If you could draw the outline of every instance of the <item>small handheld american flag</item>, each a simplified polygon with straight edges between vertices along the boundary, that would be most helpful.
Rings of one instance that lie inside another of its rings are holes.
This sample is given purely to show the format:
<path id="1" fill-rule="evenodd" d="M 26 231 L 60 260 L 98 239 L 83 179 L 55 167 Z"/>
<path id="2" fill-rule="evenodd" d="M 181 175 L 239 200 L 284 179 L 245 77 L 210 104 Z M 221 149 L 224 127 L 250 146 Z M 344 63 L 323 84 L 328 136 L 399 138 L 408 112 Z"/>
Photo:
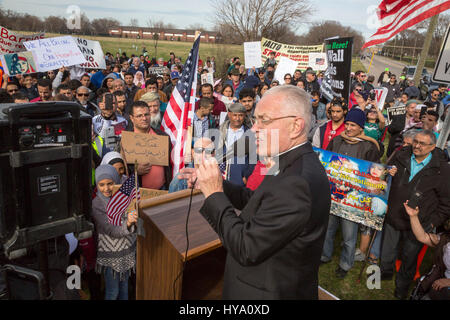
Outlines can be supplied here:
<path id="1" fill-rule="evenodd" d="M 112 197 L 109 201 L 107 205 L 106 212 L 110 223 L 116 226 L 121 226 L 121 218 L 123 214 L 128 207 L 132 200 L 137 196 L 137 200 L 140 201 L 140 194 L 138 185 L 136 184 L 135 175 L 132 174 L 122 185 L 116 193 Z"/>

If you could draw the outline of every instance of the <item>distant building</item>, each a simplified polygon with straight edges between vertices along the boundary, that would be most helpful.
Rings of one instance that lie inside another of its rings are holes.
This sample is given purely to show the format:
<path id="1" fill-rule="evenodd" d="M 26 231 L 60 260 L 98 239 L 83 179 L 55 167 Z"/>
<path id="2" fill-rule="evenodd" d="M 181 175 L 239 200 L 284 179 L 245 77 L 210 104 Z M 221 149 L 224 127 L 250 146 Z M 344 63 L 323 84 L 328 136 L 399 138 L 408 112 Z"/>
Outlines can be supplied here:
<path id="1" fill-rule="evenodd" d="M 195 30 L 173 29 L 163 29 L 138 27 L 118 26 L 109 29 L 109 34 L 112 36 L 124 38 L 151 39 L 153 39 L 154 34 L 159 34 L 159 40 L 176 41 L 180 41 L 187 42 L 194 41 L 195 37 Z M 212 43 L 220 42 L 221 38 L 219 32 L 206 31 L 202 31 L 201 36 L 201 42 Z"/>

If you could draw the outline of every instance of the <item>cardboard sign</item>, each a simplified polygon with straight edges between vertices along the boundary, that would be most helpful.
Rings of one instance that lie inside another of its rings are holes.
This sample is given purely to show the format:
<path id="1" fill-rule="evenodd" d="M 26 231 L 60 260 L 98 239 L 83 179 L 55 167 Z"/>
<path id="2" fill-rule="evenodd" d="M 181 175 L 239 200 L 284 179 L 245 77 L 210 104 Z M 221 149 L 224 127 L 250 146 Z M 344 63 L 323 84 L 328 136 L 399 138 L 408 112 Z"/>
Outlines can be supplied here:
<path id="1" fill-rule="evenodd" d="M 384 106 L 385 100 L 387 96 L 388 92 L 388 89 L 384 87 L 380 87 L 378 88 L 374 88 L 375 94 L 376 103 L 379 110 L 382 111 Z"/>
<path id="2" fill-rule="evenodd" d="M 71 36 L 65 36 L 63 37 L 59 37 L 43 39 L 25 42 L 23 44 L 28 51 L 32 51 L 37 66 L 38 72 L 43 72 L 56 69 L 65 66 L 64 67 L 86 63 L 86 59 Z"/>
<path id="3" fill-rule="evenodd" d="M 244 52 L 245 64 L 245 68 L 250 69 L 254 67 L 259 69 L 262 65 L 261 60 L 261 43 L 262 42 L 259 41 L 255 42 L 244 42 Z"/>
<path id="4" fill-rule="evenodd" d="M 122 133 L 121 143 L 127 163 L 132 164 L 136 161 L 140 164 L 149 163 L 153 165 L 168 166 L 169 160 L 169 141 L 168 136 L 162 136 L 154 134 L 147 134 L 124 131 Z"/>
<path id="5" fill-rule="evenodd" d="M 203 73 L 205 74 L 201 74 L 201 83 L 202 85 L 206 83 L 208 83 L 212 85 L 214 84 L 214 80 L 213 75 L 212 73 Z"/>
<path id="6" fill-rule="evenodd" d="M 170 70 L 165 66 L 159 67 L 159 66 L 157 67 L 150 67 L 148 68 L 148 72 L 151 74 L 155 74 L 159 76 L 163 76 L 165 74 L 170 73 Z"/>
<path id="7" fill-rule="evenodd" d="M 330 213 L 343 218 L 369 227 L 381 231 L 384 219 L 387 209 L 387 204 L 391 182 L 391 177 L 387 172 L 387 166 L 382 164 L 374 163 L 313 147 L 326 171 L 329 180 L 331 192 L 331 202 Z"/>
<path id="8" fill-rule="evenodd" d="M 22 52 L 15 53 L 7 54 L 0 56 L 0 59 L 4 68 L 4 70 L 8 75 L 13 76 L 20 74 L 28 74 L 37 72 L 36 65 L 33 56 L 32 52 L 26 51 Z"/>
<path id="9" fill-rule="evenodd" d="M 327 62 L 326 53 L 309 53 L 309 59 L 308 66 L 317 71 L 322 71 L 326 70 L 328 65 Z"/>
<path id="10" fill-rule="evenodd" d="M 323 52 L 323 44 L 317 45 L 305 46 L 284 44 L 263 37 L 261 41 L 262 55 L 261 53 L 262 64 L 268 59 L 271 52 L 275 52 L 275 59 L 279 64 L 281 57 L 285 57 L 295 61 L 298 63 L 296 69 L 299 69 L 303 71 L 307 69 L 309 61 L 309 53 L 316 52 Z"/>
<path id="11" fill-rule="evenodd" d="M 280 84 L 284 84 L 284 76 L 289 73 L 292 76 L 295 71 L 297 67 L 298 62 L 285 57 L 281 57 L 274 74 L 274 79 L 279 81 Z"/>
<path id="12" fill-rule="evenodd" d="M 100 44 L 98 41 L 94 41 L 81 38 L 74 38 L 74 39 L 78 47 L 84 56 L 87 62 L 79 65 L 79 67 L 83 68 L 96 69 L 106 69 L 106 64 L 104 54 Z"/>
<path id="13" fill-rule="evenodd" d="M 16 32 L 0 26 L 0 53 L 14 53 L 24 51 L 26 50 L 23 45 L 24 42 L 39 39 L 43 39 L 46 33 L 39 33 L 28 35 L 21 34 Z"/>

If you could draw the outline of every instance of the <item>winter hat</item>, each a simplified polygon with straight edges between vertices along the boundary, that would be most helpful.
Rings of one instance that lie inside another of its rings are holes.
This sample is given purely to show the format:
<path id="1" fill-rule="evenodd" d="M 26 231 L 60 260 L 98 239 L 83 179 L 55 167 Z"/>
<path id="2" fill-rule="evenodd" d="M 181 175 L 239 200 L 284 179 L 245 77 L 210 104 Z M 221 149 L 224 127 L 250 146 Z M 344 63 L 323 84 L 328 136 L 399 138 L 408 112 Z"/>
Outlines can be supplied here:
<path id="1" fill-rule="evenodd" d="M 346 116 L 345 121 L 345 122 L 350 121 L 355 123 L 361 127 L 363 129 L 366 121 L 366 117 L 365 112 L 358 108 L 352 108 L 348 113 Z"/>
<path id="2" fill-rule="evenodd" d="M 101 165 L 105 165 L 107 164 L 112 165 L 119 162 L 124 163 L 124 161 L 120 153 L 113 151 L 112 151 L 105 154 L 101 162 Z"/>
<path id="3" fill-rule="evenodd" d="M 102 180 L 105 179 L 112 179 L 115 184 L 119 184 L 120 182 L 120 178 L 118 173 L 116 169 L 111 165 L 107 164 L 102 164 L 104 165 L 101 165 L 95 169 L 95 174 L 96 184 Z"/>

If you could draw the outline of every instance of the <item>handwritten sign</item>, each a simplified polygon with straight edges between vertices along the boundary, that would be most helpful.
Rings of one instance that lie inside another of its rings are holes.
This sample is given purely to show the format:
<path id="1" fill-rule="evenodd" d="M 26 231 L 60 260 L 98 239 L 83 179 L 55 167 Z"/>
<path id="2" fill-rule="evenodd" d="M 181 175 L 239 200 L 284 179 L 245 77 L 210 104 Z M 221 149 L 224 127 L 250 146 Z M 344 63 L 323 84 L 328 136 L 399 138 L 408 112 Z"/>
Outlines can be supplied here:
<path id="1" fill-rule="evenodd" d="M 298 62 L 285 57 L 281 57 L 278 65 L 275 71 L 274 78 L 274 79 L 279 81 L 280 84 L 284 84 L 284 76 L 289 73 L 291 76 L 294 73 L 297 67 Z"/>
<path id="2" fill-rule="evenodd" d="M 203 73 L 205 74 L 201 74 L 201 83 L 202 85 L 206 83 L 208 83 L 212 85 L 214 84 L 214 80 L 213 75 L 212 73 Z"/>
<path id="3" fill-rule="evenodd" d="M 330 213 L 335 215 L 380 231 L 382 227 L 387 208 L 387 204 L 391 180 L 390 176 L 387 172 L 387 166 L 380 164 L 354 158 L 313 147 L 326 171 L 330 183 L 331 195 L 331 206 Z"/>
<path id="4" fill-rule="evenodd" d="M 85 56 L 86 62 L 79 65 L 81 68 L 98 69 L 106 69 L 106 64 L 104 54 L 100 44 L 98 41 L 89 40 L 78 37 L 74 39 L 78 47 L 84 56 Z"/>
<path id="5" fill-rule="evenodd" d="M 123 130 L 121 141 L 122 147 L 127 163 L 131 164 L 135 162 L 136 159 L 139 164 L 149 163 L 155 165 L 168 166 L 169 156 L 169 141 L 168 136 L 162 136 L 154 134 L 146 134 L 124 131 Z"/>
<path id="6" fill-rule="evenodd" d="M 23 52 L 14 53 L 10 54 L 7 54 L 0 56 L 0 60 L 4 66 L 4 70 L 8 75 L 12 76 L 20 74 L 24 74 L 35 73 L 37 72 L 36 64 L 34 60 L 32 52 L 25 51 Z"/>
<path id="7" fill-rule="evenodd" d="M 24 51 L 26 50 L 23 45 L 24 42 L 39 39 L 43 39 L 46 33 L 39 33 L 28 35 L 21 34 L 1 26 L 0 27 L 0 53 L 14 53 Z"/>
<path id="8" fill-rule="evenodd" d="M 32 51 L 39 72 L 43 72 L 59 68 L 63 66 L 67 67 L 68 66 L 77 65 L 82 63 L 86 63 L 86 59 L 71 36 L 63 36 L 65 37 L 60 37 L 41 39 L 25 42 L 23 44 L 28 51 Z"/>
<path id="9" fill-rule="evenodd" d="M 262 66 L 261 57 L 261 43 L 262 42 L 259 41 L 255 42 L 244 42 L 244 49 L 245 67 L 249 69 L 253 68 L 251 67 L 259 68 Z"/>
<path id="10" fill-rule="evenodd" d="M 157 66 L 159 67 L 149 67 L 148 70 L 150 74 L 155 74 L 159 76 L 163 76 L 165 74 L 170 73 L 170 70 L 165 66 L 161 66 L 163 67 Z"/>
<path id="11" fill-rule="evenodd" d="M 375 93 L 375 97 L 377 106 L 381 112 L 383 110 L 385 101 L 388 93 L 388 89 L 384 87 L 374 88 Z"/>

